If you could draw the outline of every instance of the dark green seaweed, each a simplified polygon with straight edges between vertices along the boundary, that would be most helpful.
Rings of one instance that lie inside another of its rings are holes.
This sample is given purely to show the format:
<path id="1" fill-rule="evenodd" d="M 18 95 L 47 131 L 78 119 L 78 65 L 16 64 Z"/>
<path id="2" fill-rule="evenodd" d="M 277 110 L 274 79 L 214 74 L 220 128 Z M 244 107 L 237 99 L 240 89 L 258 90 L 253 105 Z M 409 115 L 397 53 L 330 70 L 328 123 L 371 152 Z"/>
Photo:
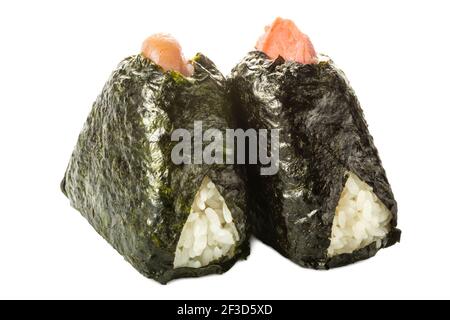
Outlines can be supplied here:
<path id="1" fill-rule="evenodd" d="M 245 184 L 237 170 L 231 165 L 174 165 L 170 157 L 172 148 L 176 142 L 171 142 L 171 132 L 177 128 L 184 128 L 192 131 L 194 121 L 203 121 L 203 129 L 214 128 L 221 130 L 233 127 L 230 102 L 225 80 L 210 60 L 200 54 L 193 61 L 195 72 L 192 78 L 186 78 L 175 72 L 164 72 L 149 60 L 140 55 L 130 57 L 121 62 L 110 78 L 96 101 L 80 135 L 61 186 L 74 208 L 78 210 L 103 237 L 141 273 L 162 283 L 181 277 L 195 277 L 227 271 L 238 259 L 245 258 L 249 253 L 246 218 L 247 203 Z M 174 254 L 181 231 L 188 216 L 196 192 L 205 176 L 209 176 L 216 185 L 231 211 L 241 239 L 232 258 L 225 258 L 199 269 L 185 268 L 173 269 Z"/>
<path id="2" fill-rule="evenodd" d="M 242 127 L 260 129 L 280 129 L 280 170 L 276 176 L 261 176 L 258 165 L 248 166 L 248 184 L 250 203 L 250 219 L 254 235 L 299 265 L 319 269 L 326 269 L 345 265 L 374 256 L 380 248 L 373 244 L 350 254 L 339 255 L 330 259 L 327 255 L 335 209 L 347 178 L 348 172 L 352 172 L 374 188 L 374 192 L 393 214 L 392 230 L 382 242 L 382 247 L 391 246 L 400 240 L 400 230 L 396 229 L 397 219 L 397 205 L 359 103 L 344 74 L 329 61 L 308 65 L 284 61 L 281 57 L 271 61 L 263 52 L 251 52 L 233 70 L 229 80 L 236 115 Z"/>

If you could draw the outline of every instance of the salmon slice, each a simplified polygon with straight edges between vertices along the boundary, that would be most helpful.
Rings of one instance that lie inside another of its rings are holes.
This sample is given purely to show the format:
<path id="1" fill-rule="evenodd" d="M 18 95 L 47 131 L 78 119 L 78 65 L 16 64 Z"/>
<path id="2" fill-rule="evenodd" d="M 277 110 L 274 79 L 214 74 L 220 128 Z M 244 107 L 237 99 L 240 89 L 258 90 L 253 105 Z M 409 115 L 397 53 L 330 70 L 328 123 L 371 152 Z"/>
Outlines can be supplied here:
<path id="1" fill-rule="evenodd" d="M 308 36 L 301 32 L 297 27 L 293 21 L 287 19 L 277 18 L 272 25 L 265 28 L 265 33 L 259 40 L 256 45 L 256 49 L 265 53 L 272 59 L 276 59 L 280 56 L 289 61 L 295 61 L 304 64 L 312 64 L 317 63 L 317 55 L 313 46 Z"/>
<path id="2" fill-rule="evenodd" d="M 158 33 L 147 38 L 143 43 L 141 52 L 146 57 L 163 68 L 166 71 L 176 71 L 186 76 L 192 76 L 193 72 L 193 66 L 184 58 L 180 44 L 175 38 L 168 34 Z"/>

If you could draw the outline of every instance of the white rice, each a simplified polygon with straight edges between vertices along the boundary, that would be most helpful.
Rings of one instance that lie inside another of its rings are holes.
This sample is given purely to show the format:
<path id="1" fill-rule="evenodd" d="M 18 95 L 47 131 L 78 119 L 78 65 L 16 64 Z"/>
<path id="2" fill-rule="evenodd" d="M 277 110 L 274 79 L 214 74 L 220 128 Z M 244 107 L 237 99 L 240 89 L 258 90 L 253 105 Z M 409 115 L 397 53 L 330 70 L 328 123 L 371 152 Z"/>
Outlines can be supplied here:
<path id="1" fill-rule="evenodd" d="M 174 262 L 174 268 L 188 267 L 193 268 L 199 268 L 207 265 L 214 261 L 219 259 L 224 256 L 233 256 L 235 246 L 239 239 L 239 234 L 234 224 L 232 215 L 223 198 L 212 181 L 207 176 L 203 181 L 200 188 L 195 197 L 190 214 L 182 230 L 176 250 Z"/>
<path id="2" fill-rule="evenodd" d="M 342 254 L 350 253 L 376 242 L 378 246 L 381 246 L 381 241 L 388 233 L 390 229 L 390 223 L 392 219 L 392 214 L 374 193 L 372 188 L 353 173 L 350 173 L 338 204 L 333 222 L 330 247 L 328 249 L 328 256 L 331 257 Z"/>

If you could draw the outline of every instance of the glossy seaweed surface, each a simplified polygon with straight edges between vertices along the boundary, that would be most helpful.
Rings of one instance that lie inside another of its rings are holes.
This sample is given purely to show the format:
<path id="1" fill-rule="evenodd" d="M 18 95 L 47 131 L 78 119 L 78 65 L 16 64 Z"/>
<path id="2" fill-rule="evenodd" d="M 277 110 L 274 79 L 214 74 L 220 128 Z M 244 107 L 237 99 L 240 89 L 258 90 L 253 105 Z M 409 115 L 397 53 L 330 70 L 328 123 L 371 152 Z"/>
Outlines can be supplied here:
<path id="1" fill-rule="evenodd" d="M 203 121 L 203 129 L 214 128 L 224 130 L 234 126 L 231 114 L 231 104 L 227 92 L 226 81 L 210 60 L 200 54 L 193 61 L 195 72 L 191 79 L 174 72 L 164 72 L 149 60 L 140 55 L 133 56 L 124 60 L 113 73 L 96 101 L 80 135 L 62 183 L 62 190 L 70 200 L 72 206 L 78 210 L 103 237 L 141 273 L 162 283 L 181 277 L 194 277 L 227 271 L 238 259 L 246 257 L 249 253 L 246 217 L 247 204 L 245 183 L 236 169 L 231 165 L 174 165 L 170 157 L 172 148 L 176 142 L 171 142 L 171 132 L 178 127 L 193 131 L 194 121 Z M 174 254 L 181 230 L 188 216 L 196 192 L 205 176 L 209 176 L 224 198 L 233 215 L 234 222 L 241 236 L 234 255 L 198 269 L 187 268 L 173 269 Z"/>
<path id="2" fill-rule="evenodd" d="M 280 170 L 275 176 L 260 176 L 259 166 L 248 166 L 248 184 L 251 212 L 250 217 L 253 233 L 259 238 L 299 265 L 319 269 L 325 269 L 341 266 L 372 257 L 379 249 L 375 243 L 353 253 L 328 258 L 327 253 L 335 210 L 349 171 L 353 172 L 374 188 L 374 192 L 393 214 L 392 230 L 382 242 L 382 248 L 392 245 L 400 240 L 400 231 L 395 228 L 397 221 L 397 205 L 359 103 L 344 74 L 329 61 L 308 65 L 285 61 L 281 58 L 270 60 L 263 52 L 250 52 L 234 69 L 229 79 L 235 114 L 242 127 L 260 129 L 280 129 Z"/>

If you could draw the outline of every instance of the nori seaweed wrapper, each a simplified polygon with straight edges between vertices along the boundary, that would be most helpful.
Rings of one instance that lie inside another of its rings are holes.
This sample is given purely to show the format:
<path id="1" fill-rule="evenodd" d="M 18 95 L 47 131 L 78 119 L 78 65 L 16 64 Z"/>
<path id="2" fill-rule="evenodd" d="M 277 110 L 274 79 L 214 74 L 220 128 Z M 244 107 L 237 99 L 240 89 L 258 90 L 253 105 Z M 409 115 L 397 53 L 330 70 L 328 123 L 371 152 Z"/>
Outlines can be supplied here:
<path id="1" fill-rule="evenodd" d="M 226 81 L 211 61 L 199 53 L 192 63 L 195 70 L 193 77 L 187 78 L 176 72 L 163 72 L 161 68 L 141 55 L 132 56 L 122 61 L 113 73 L 96 101 L 80 135 L 61 186 L 74 208 L 78 210 L 103 237 L 141 273 L 162 283 L 181 277 L 194 277 L 227 271 L 238 259 L 246 257 L 249 253 L 246 217 L 247 203 L 245 182 L 233 165 L 175 165 L 171 160 L 171 151 L 176 142 L 171 142 L 171 133 L 174 129 L 183 128 L 192 131 L 194 121 L 203 121 L 203 129 L 214 128 L 222 130 L 234 127 L 231 115 L 231 102 L 227 93 Z M 212 180 L 223 197 L 232 213 L 234 223 L 240 235 L 233 258 L 224 257 L 203 268 L 173 268 L 174 256 L 180 234 L 188 216 L 195 196 L 205 175 Z"/>
<path id="2" fill-rule="evenodd" d="M 397 223 L 397 205 L 359 103 L 345 76 L 330 60 L 308 65 L 284 61 L 281 57 L 271 61 L 263 52 L 255 51 L 248 54 L 233 70 L 229 80 L 236 114 L 242 127 L 258 129 L 280 129 L 280 168 L 277 174 L 272 176 L 260 176 L 260 165 L 248 166 L 248 178 L 251 213 L 250 219 L 254 235 L 299 265 L 319 269 L 326 269 L 345 265 L 374 256 L 380 248 L 375 243 L 350 254 L 344 254 L 329 258 L 327 254 L 335 210 L 349 173 L 352 172 L 372 187 L 375 193 L 393 215 L 390 232 L 382 242 L 381 247 L 391 246 L 400 240 L 400 231 L 395 228 Z"/>

